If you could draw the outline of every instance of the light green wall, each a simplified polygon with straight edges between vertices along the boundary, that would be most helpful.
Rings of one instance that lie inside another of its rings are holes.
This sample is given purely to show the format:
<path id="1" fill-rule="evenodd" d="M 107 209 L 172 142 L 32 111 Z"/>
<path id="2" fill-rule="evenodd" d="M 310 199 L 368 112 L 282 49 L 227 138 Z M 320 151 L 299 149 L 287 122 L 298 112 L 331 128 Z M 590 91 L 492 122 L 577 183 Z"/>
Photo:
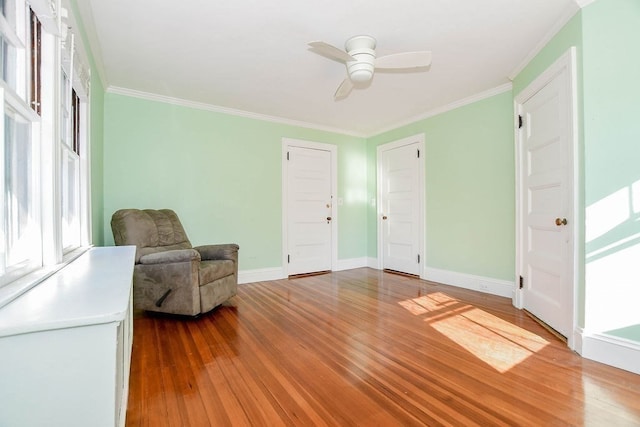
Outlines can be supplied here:
<path id="1" fill-rule="evenodd" d="M 637 50 L 640 45 L 640 2 L 636 0 L 600 0 L 583 9 L 584 83 L 585 191 L 586 226 L 585 231 L 585 328 L 598 332 L 602 331 L 640 342 L 640 232 L 640 122 L 637 117 L 640 94 L 640 55 Z"/>
<path id="2" fill-rule="evenodd" d="M 339 260 L 376 256 L 375 208 L 369 203 L 375 196 L 375 146 L 421 132 L 426 134 L 426 266 L 445 270 L 513 281 L 514 273 L 514 165 L 511 92 L 504 93 L 367 140 L 261 121 L 112 94 L 105 95 L 104 200 L 104 235 L 106 244 L 113 244 L 108 220 L 115 210 L 125 207 L 154 208 L 171 207 L 179 213 L 194 244 L 234 241 L 240 243 L 243 269 L 271 268 L 281 265 L 281 138 L 286 137 L 336 144 L 338 148 L 338 196 L 344 203 L 339 209 Z"/>
<path id="3" fill-rule="evenodd" d="M 425 137 L 425 167 L 426 243 L 425 266 L 433 268 L 510 281 L 514 281 L 515 213 L 513 118 L 512 93 L 509 91 L 385 133 L 368 139 L 369 201 L 376 198 L 376 149 L 379 145 L 422 133 Z M 369 257 L 377 257 L 376 207 L 370 203 L 368 213 Z"/>
<path id="4" fill-rule="evenodd" d="M 281 158 L 283 137 L 333 144 L 338 147 L 338 195 L 344 202 L 338 209 L 339 238 L 338 259 L 363 258 L 366 254 L 366 202 L 362 195 L 366 193 L 365 165 L 366 147 L 364 139 L 252 119 L 107 93 L 105 97 L 104 190 L 104 230 L 106 245 L 114 244 L 108 221 L 115 210 L 123 208 L 172 208 L 178 213 L 194 245 L 211 243 L 234 242 L 239 243 L 242 270 L 281 267 L 282 238 Z"/>

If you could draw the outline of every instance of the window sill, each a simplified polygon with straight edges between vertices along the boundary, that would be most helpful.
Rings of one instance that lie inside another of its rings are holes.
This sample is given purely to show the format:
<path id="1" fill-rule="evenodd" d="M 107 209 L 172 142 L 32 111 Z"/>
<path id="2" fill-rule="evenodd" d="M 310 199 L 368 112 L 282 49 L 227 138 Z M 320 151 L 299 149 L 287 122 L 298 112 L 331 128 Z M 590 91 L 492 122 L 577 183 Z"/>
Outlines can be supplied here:
<path id="1" fill-rule="evenodd" d="M 73 261 L 85 252 L 91 248 L 91 246 L 84 246 L 76 249 L 64 255 L 62 262 L 51 266 L 45 266 L 22 277 L 0 288 L 0 308 L 6 305 L 51 276 Z"/>

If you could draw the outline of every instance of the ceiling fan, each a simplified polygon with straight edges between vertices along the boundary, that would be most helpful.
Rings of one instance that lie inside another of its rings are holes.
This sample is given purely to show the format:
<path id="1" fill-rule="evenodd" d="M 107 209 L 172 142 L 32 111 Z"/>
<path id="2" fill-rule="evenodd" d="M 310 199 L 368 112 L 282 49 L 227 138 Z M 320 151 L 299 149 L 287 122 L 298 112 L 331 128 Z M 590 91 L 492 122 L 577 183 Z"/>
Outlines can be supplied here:
<path id="1" fill-rule="evenodd" d="M 309 42 L 310 50 L 323 56 L 345 63 L 348 75 L 339 86 L 334 95 L 335 100 L 345 99 L 356 85 L 362 87 L 372 80 L 374 70 L 395 71 L 414 71 L 418 69 L 428 67 L 431 63 L 431 51 L 423 51 L 407 52 L 388 55 L 377 58 L 375 53 L 376 41 L 373 37 L 366 35 L 358 35 L 346 40 L 345 51 L 322 41 Z"/>

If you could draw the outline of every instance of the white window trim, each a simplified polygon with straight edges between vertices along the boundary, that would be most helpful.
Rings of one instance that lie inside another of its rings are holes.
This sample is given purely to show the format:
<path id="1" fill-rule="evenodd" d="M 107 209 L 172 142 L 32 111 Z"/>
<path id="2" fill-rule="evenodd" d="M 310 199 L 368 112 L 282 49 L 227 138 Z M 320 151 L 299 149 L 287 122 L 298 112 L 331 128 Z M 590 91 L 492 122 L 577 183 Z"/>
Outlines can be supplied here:
<path id="1" fill-rule="evenodd" d="M 62 67 L 62 55 L 60 21 L 54 11 L 61 10 L 61 1 L 53 0 L 49 5 L 47 0 L 28 0 L 33 5 L 53 7 L 53 15 L 40 17 L 43 7 L 32 8 L 39 17 L 42 24 L 42 84 L 43 92 L 42 104 L 49 103 L 40 117 L 29 107 L 28 102 L 19 96 L 0 79 L 0 91 L 3 111 L 5 97 L 9 106 L 35 123 L 32 138 L 39 138 L 37 146 L 39 162 L 36 162 L 41 174 L 36 196 L 41 214 L 40 223 L 42 242 L 42 266 L 19 278 L 0 287 L 0 308 L 34 287 L 71 262 L 91 247 L 91 213 L 90 122 L 90 68 L 86 66 L 86 55 L 81 43 L 73 46 L 75 59 L 70 66 L 77 75 L 70 80 L 80 98 L 82 106 L 80 112 L 80 190 L 80 246 L 63 253 L 61 229 L 61 202 L 60 175 L 61 171 L 60 104 L 60 75 Z M 64 22 L 65 27 L 69 25 L 77 28 L 72 15 L 69 13 L 69 22 Z M 0 16 L 0 26 L 9 24 L 4 17 Z M 28 49 L 23 41 L 18 47 Z M 24 0 L 15 0 L 20 7 Z"/>

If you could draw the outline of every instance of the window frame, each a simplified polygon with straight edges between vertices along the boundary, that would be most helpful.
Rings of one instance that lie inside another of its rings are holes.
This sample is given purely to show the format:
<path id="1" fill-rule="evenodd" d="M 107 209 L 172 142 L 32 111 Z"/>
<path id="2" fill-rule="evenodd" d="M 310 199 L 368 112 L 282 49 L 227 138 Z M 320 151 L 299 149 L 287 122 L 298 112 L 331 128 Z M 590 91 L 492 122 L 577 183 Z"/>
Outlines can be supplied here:
<path id="1" fill-rule="evenodd" d="M 0 212 L 0 224 L 3 228 L 3 240 L 0 244 L 0 282 L 1 287 L 22 276 L 26 275 L 42 266 L 42 254 L 41 250 L 42 244 L 41 221 L 41 205 L 39 196 L 41 177 L 39 172 L 40 168 L 39 122 L 34 116 L 34 112 L 4 86 L 4 82 L 0 81 L 0 127 L 3 137 L 3 147 L 0 151 L 0 174 L 2 186 L 0 198 L 2 208 Z M 5 150 L 6 146 L 5 125 L 5 118 L 7 114 L 16 115 L 30 124 L 31 150 L 31 166 L 30 171 L 32 186 L 32 193 L 30 199 L 30 210 L 35 216 L 36 230 L 40 236 L 38 246 L 40 250 L 27 260 L 23 260 L 16 264 L 7 265 L 7 244 L 6 229 L 7 213 L 5 209 L 10 205 L 6 202 L 5 183 Z"/>
<path id="2" fill-rule="evenodd" d="M 9 85 L 4 80 L 5 74 L 0 72 L 0 128 L 5 136 L 4 111 L 12 110 L 31 123 L 32 172 L 36 172 L 33 209 L 39 213 L 37 220 L 40 249 L 37 262 L 31 264 L 28 269 L 10 272 L 4 270 L 5 242 L 0 243 L 0 307 L 35 286 L 88 249 L 91 244 L 90 167 L 89 115 L 90 97 L 89 83 L 91 71 L 83 60 L 86 56 L 82 44 L 74 42 L 73 28 L 77 28 L 68 0 L 41 1 L 21 0 L 2 0 L 5 12 L 15 13 L 15 31 L 11 30 L 11 22 L 0 12 L 0 36 L 14 45 L 22 65 L 16 65 L 15 85 Z M 71 153 L 75 162 L 76 192 L 79 237 L 73 244 L 63 248 L 62 204 L 64 199 L 62 184 L 63 163 L 68 159 L 62 154 L 67 147 L 62 141 L 61 125 L 63 93 L 60 80 L 63 67 L 72 75 L 68 82 L 76 95 L 69 98 Z M 3 141 L 0 152 L 0 235 L 4 236 L 6 227 L 4 156 L 7 143 Z"/>
<path id="3" fill-rule="evenodd" d="M 90 76 L 90 72 L 85 65 L 85 61 L 79 58 L 84 51 L 79 45 L 78 39 L 73 32 L 69 32 L 65 35 L 62 47 L 62 56 L 60 72 L 60 93 L 58 105 L 60 109 L 59 118 L 60 139 L 59 137 L 60 187 L 59 191 L 61 215 L 60 221 L 61 227 L 60 234 L 63 256 L 81 247 L 88 246 L 91 240 L 90 201 L 89 126 L 88 120 L 89 114 L 89 91 L 88 83 L 82 80 L 84 70 Z M 74 189 L 74 195 L 78 208 L 76 229 L 79 239 L 69 244 L 65 244 L 66 240 L 63 221 L 67 189 L 62 187 L 66 182 L 66 178 L 63 174 L 67 166 L 64 162 L 68 159 L 74 160 L 78 175 L 77 184 Z"/>
<path id="4" fill-rule="evenodd" d="M 28 56 L 25 51 L 25 40 L 31 38 L 29 26 L 20 20 L 25 16 L 28 6 L 23 0 L 9 0 L 3 2 L 3 14 L 0 14 L 0 36 L 3 40 L 2 69 L 0 77 L 0 127 L 2 131 L 2 144 L 0 151 L 0 224 L 2 228 L 0 246 L 0 288 L 20 277 L 28 274 L 42 266 L 42 243 L 40 191 L 40 117 L 27 105 L 28 91 L 26 83 L 31 73 Z M 29 223 L 30 232 L 38 235 L 37 239 L 28 245 L 30 257 L 16 262 L 10 262 L 10 226 L 7 222 L 9 214 L 10 205 L 7 200 L 7 181 L 8 177 L 6 167 L 8 144 L 7 136 L 6 119 L 13 117 L 15 123 L 26 122 L 28 130 L 29 158 L 27 173 L 31 176 L 27 200 Z M 4 54 L 10 48 L 14 50 L 11 59 Z M 10 82 L 3 79 L 11 73 Z"/>

